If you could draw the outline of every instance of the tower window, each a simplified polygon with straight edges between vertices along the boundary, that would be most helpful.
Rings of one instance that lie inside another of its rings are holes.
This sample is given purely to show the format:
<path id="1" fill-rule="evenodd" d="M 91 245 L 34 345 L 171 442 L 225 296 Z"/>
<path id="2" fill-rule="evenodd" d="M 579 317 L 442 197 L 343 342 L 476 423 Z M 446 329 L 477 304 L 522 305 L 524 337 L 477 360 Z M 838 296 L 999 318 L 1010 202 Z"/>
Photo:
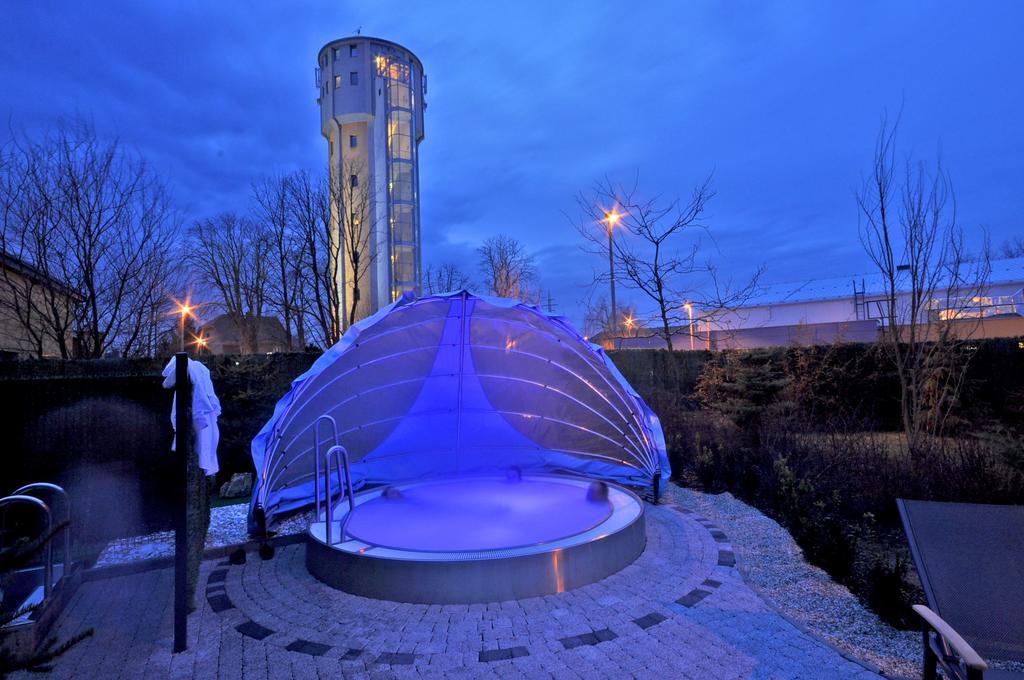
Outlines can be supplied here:
<path id="1" fill-rule="evenodd" d="M 359 186 L 359 180 L 358 175 L 354 174 L 353 173 L 350 177 L 350 187 L 355 188 Z"/>
<path id="2" fill-rule="evenodd" d="M 358 72 L 354 71 L 350 73 L 350 85 L 358 85 Z"/>
<path id="3" fill-rule="evenodd" d="M 335 89 L 339 89 L 341 86 L 341 76 L 339 75 L 335 75 L 334 80 L 334 85 Z"/>
<path id="4" fill-rule="evenodd" d="M 333 57 L 335 61 L 339 60 L 341 56 L 341 50 L 338 48 L 333 48 Z"/>
<path id="5" fill-rule="evenodd" d="M 356 148 L 358 145 L 358 137 L 355 135 L 350 135 L 350 148 Z"/>
<path id="6" fill-rule="evenodd" d="M 354 57 L 358 56 L 358 46 L 356 45 L 349 45 L 349 55 L 350 57 Z"/>

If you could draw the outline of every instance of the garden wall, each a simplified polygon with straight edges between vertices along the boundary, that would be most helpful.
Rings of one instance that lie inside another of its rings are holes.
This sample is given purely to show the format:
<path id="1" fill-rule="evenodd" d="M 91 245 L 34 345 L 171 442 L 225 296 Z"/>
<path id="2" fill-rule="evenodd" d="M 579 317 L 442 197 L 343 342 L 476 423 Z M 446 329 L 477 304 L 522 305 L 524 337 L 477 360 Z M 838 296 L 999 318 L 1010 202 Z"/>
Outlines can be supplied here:
<path id="1" fill-rule="evenodd" d="M 104 360 L 86 361 L 25 361 L 0 363 L 0 402 L 5 405 L 0 425 L 5 433 L 3 495 L 30 481 L 51 481 L 65 486 L 72 498 L 76 539 L 88 543 L 172 528 L 173 472 L 169 448 L 173 433 L 170 421 L 171 391 L 161 388 L 163 361 L 150 360 Z M 248 445 L 292 380 L 312 365 L 316 354 L 276 354 L 247 357 L 208 357 L 200 359 L 208 366 L 222 404 L 219 482 L 234 472 L 253 470 Z"/>

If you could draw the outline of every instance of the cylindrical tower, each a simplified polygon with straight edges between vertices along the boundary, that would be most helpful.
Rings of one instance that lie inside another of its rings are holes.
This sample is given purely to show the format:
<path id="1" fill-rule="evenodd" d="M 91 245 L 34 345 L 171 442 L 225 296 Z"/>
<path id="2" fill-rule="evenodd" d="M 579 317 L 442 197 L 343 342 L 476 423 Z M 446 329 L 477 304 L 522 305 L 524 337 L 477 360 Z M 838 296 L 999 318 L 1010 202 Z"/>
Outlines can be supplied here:
<path id="1" fill-rule="evenodd" d="M 421 272 L 418 147 L 424 136 L 423 115 L 425 107 L 426 80 L 420 60 L 410 51 L 389 41 L 359 35 L 330 42 L 319 51 L 316 73 L 322 133 L 327 140 L 336 234 L 341 245 L 336 279 L 344 309 L 343 327 L 378 310 L 407 292 L 420 293 Z"/>

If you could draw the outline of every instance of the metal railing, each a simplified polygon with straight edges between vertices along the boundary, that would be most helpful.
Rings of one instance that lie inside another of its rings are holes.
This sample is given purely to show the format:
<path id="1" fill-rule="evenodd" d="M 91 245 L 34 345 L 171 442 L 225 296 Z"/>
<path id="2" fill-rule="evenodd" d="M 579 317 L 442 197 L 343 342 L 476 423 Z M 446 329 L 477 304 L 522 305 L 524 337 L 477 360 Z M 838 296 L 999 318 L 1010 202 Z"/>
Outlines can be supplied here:
<path id="1" fill-rule="evenodd" d="M 331 428 L 331 446 L 339 446 L 337 423 L 333 417 L 329 415 L 322 415 L 315 421 L 314 428 L 314 458 L 315 462 L 314 485 L 315 511 L 315 521 L 321 521 L 321 501 L 320 486 L 321 464 L 321 423 L 326 422 L 330 424 Z M 327 486 L 327 504 L 330 505 L 329 483 Z"/>
<path id="2" fill-rule="evenodd" d="M 349 504 L 349 510 L 342 521 L 340 527 L 339 542 L 344 542 L 348 524 L 354 511 L 354 491 L 350 471 L 349 458 L 345 448 L 336 444 L 329 449 L 325 455 L 324 485 L 327 498 L 326 502 L 325 535 L 327 545 L 333 545 L 333 506 L 330 480 L 332 467 L 331 465 L 332 459 L 337 459 L 335 469 L 337 473 L 339 486 L 348 498 Z M 341 479 L 342 467 L 344 468 L 344 480 Z"/>
<path id="3" fill-rule="evenodd" d="M 4 516 L 6 520 L 6 508 L 20 504 L 27 505 L 41 511 L 44 519 L 44 528 L 41 537 L 49 534 L 52 524 L 52 516 L 49 508 L 45 502 L 33 496 L 16 494 L 0 498 L 0 509 L 4 509 Z M 53 565 L 52 540 L 48 539 L 46 543 L 46 549 L 43 584 L 44 588 L 44 598 L 48 598 L 52 588 L 52 575 Z"/>
<path id="4" fill-rule="evenodd" d="M 63 488 L 55 484 L 44 482 L 25 485 L 14 491 L 12 495 L 24 495 L 38 497 L 41 492 L 52 497 L 57 495 L 61 499 L 64 511 L 62 520 L 56 521 L 57 525 L 63 521 L 64 525 L 62 530 L 63 538 L 63 558 L 62 562 L 63 568 L 61 575 L 63 577 L 69 573 L 72 564 L 71 555 L 71 540 L 70 529 L 72 518 L 70 497 Z"/>

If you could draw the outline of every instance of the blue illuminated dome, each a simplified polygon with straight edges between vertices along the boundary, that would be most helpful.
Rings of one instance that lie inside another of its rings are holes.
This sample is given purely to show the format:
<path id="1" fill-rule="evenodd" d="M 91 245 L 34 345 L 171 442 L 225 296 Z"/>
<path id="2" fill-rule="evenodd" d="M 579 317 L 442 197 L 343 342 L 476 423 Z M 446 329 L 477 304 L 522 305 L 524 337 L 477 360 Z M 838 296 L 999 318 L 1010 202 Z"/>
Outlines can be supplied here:
<path id="1" fill-rule="evenodd" d="M 659 475 L 666 480 L 670 471 L 659 421 L 598 346 L 589 343 L 565 320 L 518 301 L 459 292 L 414 299 L 409 295 L 356 325 L 292 384 L 292 388 L 278 403 L 272 417 L 251 444 L 258 476 L 252 504 L 263 507 L 268 519 L 313 503 L 316 465 L 317 421 L 327 415 L 336 423 L 338 442 L 348 450 L 355 487 L 457 475 L 504 474 L 513 467 L 528 473 L 564 472 L 636 486 L 650 486 Z M 330 427 L 322 428 L 321 439 L 335 439 Z"/>

